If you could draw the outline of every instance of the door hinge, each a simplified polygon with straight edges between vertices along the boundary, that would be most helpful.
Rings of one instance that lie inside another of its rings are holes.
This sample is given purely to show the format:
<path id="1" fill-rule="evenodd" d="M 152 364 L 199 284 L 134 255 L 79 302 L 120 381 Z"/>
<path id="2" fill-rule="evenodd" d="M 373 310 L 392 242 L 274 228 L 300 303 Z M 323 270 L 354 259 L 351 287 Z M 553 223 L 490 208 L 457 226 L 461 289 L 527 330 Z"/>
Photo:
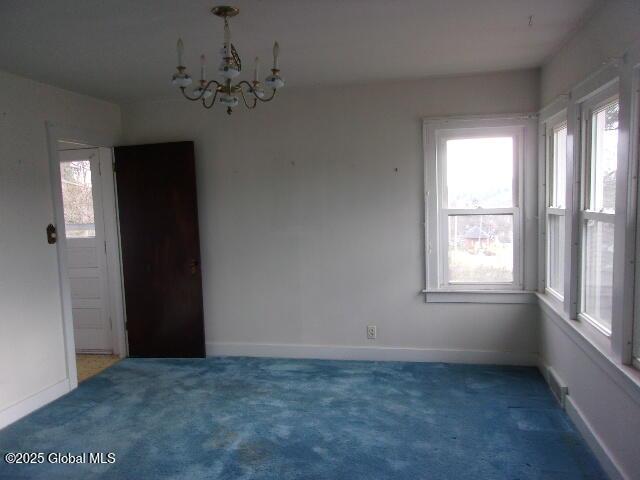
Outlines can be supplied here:
<path id="1" fill-rule="evenodd" d="M 99 160 L 98 161 L 98 173 L 101 177 L 101 164 Z"/>
<path id="2" fill-rule="evenodd" d="M 104 244 L 105 255 L 107 252 L 107 244 L 105 239 Z"/>
<path id="3" fill-rule="evenodd" d="M 110 330 L 114 329 L 111 327 L 113 327 L 112 323 L 112 319 L 113 318 L 109 317 Z"/>

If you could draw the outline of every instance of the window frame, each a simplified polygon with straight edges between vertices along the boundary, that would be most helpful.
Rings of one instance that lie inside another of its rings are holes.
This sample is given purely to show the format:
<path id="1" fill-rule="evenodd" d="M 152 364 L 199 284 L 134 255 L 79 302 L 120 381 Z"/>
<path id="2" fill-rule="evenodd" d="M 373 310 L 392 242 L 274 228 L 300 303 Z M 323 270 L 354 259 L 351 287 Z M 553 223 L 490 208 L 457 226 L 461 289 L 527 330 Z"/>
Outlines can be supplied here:
<path id="1" fill-rule="evenodd" d="M 427 302 L 430 294 L 443 293 L 455 293 L 451 301 L 460 301 L 458 294 L 501 294 L 495 297 L 498 303 L 516 301 L 506 299 L 503 294 L 524 292 L 525 276 L 524 269 L 525 257 L 523 248 L 525 227 L 524 217 L 525 157 L 532 155 L 529 136 L 532 128 L 537 128 L 536 115 L 528 114 L 515 114 L 511 116 L 477 117 L 456 117 L 424 119 L 425 183 L 425 265 Z M 448 140 L 458 138 L 482 138 L 508 135 L 514 139 L 513 196 L 512 207 L 502 208 L 449 209 L 446 205 L 446 173 L 444 165 L 446 157 L 442 155 L 444 143 Z M 513 219 L 513 281 L 493 283 L 469 282 L 450 282 L 448 270 L 448 218 L 452 215 L 511 215 Z"/>
<path id="2" fill-rule="evenodd" d="M 592 188 L 593 167 L 592 162 L 593 130 L 592 119 L 593 115 L 607 105 L 615 101 L 620 102 L 618 83 L 616 82 L 594 94 L 580 104 L 579 109 L 580 113 L 578 125 L 580 129 L 580 159 L 578 216 L 578 260 L 577 318 L 588 323 L 598 332 L 608 338 L 612 336 L 613 322 L 613 310 L 611 314 L 611 326 L 607 326 L 585 312 L 585 297 L 583 287 L 583 283 L 585 279 L 586 259 L 585 254 L 587 237 L 586 233 L 587 221 L 592 221 L 612 224 L 615 233 L 616 211 L 612 213 L 592 210 L 591 206 L 593 193 Z M 615 257 L 615 239 L 614 241 L 614 259 Z M 618 173 L 616 170 L 616 185 Z"/>
<path id="3" fill-rule="evenodd" d="M 567 147 L 569 139 L 567 112 L 566 107 L 558 113 L 549 118 L 544 124 L 545 140 L 544 147 L 545 155 L 544 164 L 545 168 L 544 199 L 544 261 L 543 284 L 544 291 L 554 297 L 558 302 L 563 303 L 565 296 L 565 280 L 567 273 L 566 265 L 567 253 L 566 247 L 568 214 L 567 216 L 567 208 L 570 193 L 567 187 L 568 170 L 567 159 Z M 564 217 L 564 230 L 562 240 L 564 244 L 564 263 L 559 266 L 563 271 L 563 292 L 561 293 L 552 288 L 550 280 L 551 260 L 549 253 L 551 249 L 550 222 L 550 216 Z M 564 161 L 565 167 L 565 183 L 564 187 L 565 193 L 564 208 L 553 204 L 553 199 L 556 182 L 554 174 L 555 166 L 559 160 L 555 158 L 555 132 L 563 128 L 567 129 Z"/>

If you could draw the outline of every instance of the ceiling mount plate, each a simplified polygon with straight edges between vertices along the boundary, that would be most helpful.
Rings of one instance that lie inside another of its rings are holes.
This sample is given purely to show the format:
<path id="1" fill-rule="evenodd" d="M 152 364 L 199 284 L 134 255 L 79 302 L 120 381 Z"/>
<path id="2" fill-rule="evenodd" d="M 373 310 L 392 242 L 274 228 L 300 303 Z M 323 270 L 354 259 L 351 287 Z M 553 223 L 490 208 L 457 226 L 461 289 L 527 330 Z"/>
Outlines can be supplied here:
<path id="1" fill-rule="evenodd" d="M 239 14 L 239 8 L 230 6 L 216 6 L 211 9 L 211 12 L 215 15 L 224 18 L 233 17 Z"/>

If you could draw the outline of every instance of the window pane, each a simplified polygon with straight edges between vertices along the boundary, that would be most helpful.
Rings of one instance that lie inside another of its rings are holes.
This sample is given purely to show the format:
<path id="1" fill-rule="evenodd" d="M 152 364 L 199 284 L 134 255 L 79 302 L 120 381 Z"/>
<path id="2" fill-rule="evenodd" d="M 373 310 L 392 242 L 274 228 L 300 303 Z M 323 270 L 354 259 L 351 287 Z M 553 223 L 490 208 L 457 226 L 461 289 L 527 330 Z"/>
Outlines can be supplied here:
<path id="1" fill-rule="evenodd" d="M 614 234 L 614 225 L 610 223 L 588 220 L 584 223 L 584 238 L 582 293 L 582 300 L 583 312 L 608 329 L 611 327 L 613 268 Z"/>
<path id="2" fill-rule="evenodd" d="M 547 263 L 548 267 L 547 276 L 547 287 L 559 294 L 563 296 L 564 284 L 564 243 L 565 221 L 564 215 L 548 215 L 548 222 Z"/>
<path id="3" fill-rule="evenodd" d="M 618 115 L 619 105 L 616 101 L 593 113 L 591 121 L 592 129 L 591 170 L 590 174 L 591 184 L 591 195 L 589 205 L 590 210 L 609 212 L 613 213 L 615 209 L 615 188 L 617 161 L 618 123 Z"/>
<path id="4" fill-rule="evenodd" d="M 448 220 L 449 233 L 448 252 L 448 266 L 449 282 L 466 283 L 492 283 L 513 282 L 513 215 L 449 215 Z"/>
<path id="5" fill-rule="evenodd" d="M 552 189 L 550 197 L 550 206 L 564 209 L 566 197 L 566 143 L 567 127 L 565 125 L 553 130 L 553 142 L 552 177 L 550 182 Z"/>
<path id="6" fill-rule="evenodd" d="M 63 202 L 66 234 L 68 238 L 95 237 L 94 211 L 93 204 L 90 161 L 86 160 L 81 161 L 65 162 L 61 163 L 61 171 Z"/>
<path id="7" fill-rule="evenodd" d="M 513 206 L 513 137 L 496 137 L 494 138 L 475 138 L 446 140 L 446 168 L 447 202 L 448 208 L 500 208 Z"/>

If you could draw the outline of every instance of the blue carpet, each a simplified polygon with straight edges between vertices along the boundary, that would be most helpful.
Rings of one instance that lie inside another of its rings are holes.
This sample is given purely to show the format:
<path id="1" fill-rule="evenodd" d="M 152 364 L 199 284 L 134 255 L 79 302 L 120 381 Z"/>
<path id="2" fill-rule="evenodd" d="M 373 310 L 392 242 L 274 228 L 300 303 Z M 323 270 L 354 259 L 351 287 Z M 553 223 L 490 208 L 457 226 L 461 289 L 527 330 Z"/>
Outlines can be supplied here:
<path id="1" fill-rule="evenodd" d="M 127 359 L 84 383 L 76 390 L 0 432 L 0 453 L 10 452 L 115 452 L 115 464 L 8 465 L 0 458 L 1 479 L 240 479 L 280 480 L 295 479 L 368 480 L 383 479 L 476 480 L 499 479 L 603 479 L 605 475 L 564 412 L 558 406 L 535 368 L 423 363 L 333 361 L 242 358 L 211 358 L 190 360 Z"/>

